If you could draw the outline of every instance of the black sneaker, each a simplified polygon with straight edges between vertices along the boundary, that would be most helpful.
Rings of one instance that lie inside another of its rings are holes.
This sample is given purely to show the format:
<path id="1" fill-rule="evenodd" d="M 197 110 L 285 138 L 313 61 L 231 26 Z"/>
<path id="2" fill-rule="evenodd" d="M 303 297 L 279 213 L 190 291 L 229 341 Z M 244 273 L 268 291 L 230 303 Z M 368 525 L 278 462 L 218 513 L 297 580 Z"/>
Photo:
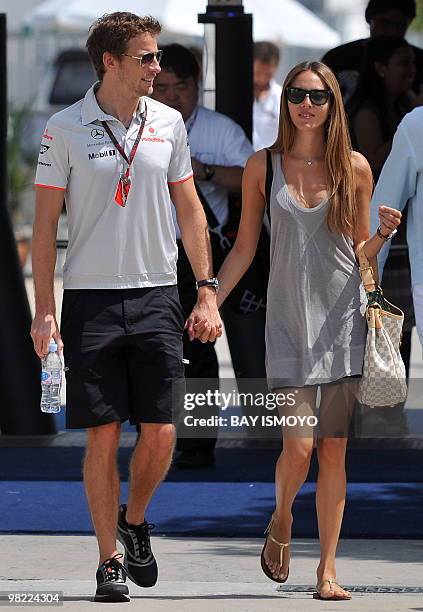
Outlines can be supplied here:
<path id="1" fill-rule="evenodd" d="M 130 601 L 129 594 L 129 589 L 125 583 L 126 579 L 126 573 L 122 564 L 118 559 L 122 558 L 123 554 L 116 554 L 111 558 L 106 560 L 98 569 L 96 574 L 97 588 L 94 601 L 115 602 L 126 602 Z"/>
<path id="2" fill-rule="evenodd" d="M 157 564 L 151 549 L 150 540 L 150 532 L 155 526 L 146 522 L 139 525 L 129 525 L 126 521 L 126 505 L 120 505 L 119 512 L 117 530 L 117 538 L 123 545 L 125 549 L 124 564 L 125 571 L 132 582 L 142 587 L 153 587 L 157 581 L 158 575 L 158 569 Z"/>

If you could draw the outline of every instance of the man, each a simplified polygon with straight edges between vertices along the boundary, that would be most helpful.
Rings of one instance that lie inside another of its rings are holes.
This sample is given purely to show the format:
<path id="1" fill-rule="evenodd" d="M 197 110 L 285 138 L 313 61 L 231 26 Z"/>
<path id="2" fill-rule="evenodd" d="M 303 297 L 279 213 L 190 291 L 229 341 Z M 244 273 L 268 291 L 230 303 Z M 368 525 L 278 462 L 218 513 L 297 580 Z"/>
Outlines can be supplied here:
<path id="1" fill-rule="evenodd" d="M 186 326 L 191 338 L 196 337 L 196 326 L 205 327 L 200 340 L 213 342 L 220 333 L 221 323 L 217 308 L 206 219 L 194 187 L 185 127 L 180 113 L 148 98 L 160 67 L 161 52 L 156 48 L 160 25 L 155 19 L 122 12 L 103 16 L 93 26 L 86 45 L 99 80 L 80 101 L 50 118 L 42 140 L 36 179 L 37 195 L 33 250 L 36 310 L 31 333 L 38 356 L 45 356 L 51 336 L 63 348 L 67 374 L 67 428 L 87 428 L 87 446 L 83 470 L 84 482 L 99 549 L 96 600 L 127 601 L 126 575 L 139 586 L 150 587 L 157 581 L 157 565 L 150 546 L 150 528 L 144 515 L 150 499 L 169 468 L 173 447 L 172 402 L 179 397 L 183 381 L 182 342 L 184 319 L 179 303 L 176 282 L 177 251 L 171 208 L 174 203 L 184 245 L 199 285 L 198 298 Z M 141 424 L 141 434 L 131 461 L 128 505 L 119 506 L 119 478 L 116 461 L 121 422 L 129 418 L 132 424 Z M 69 243 L 64 273 L 64 295 L 60 332 L 56 319 L 53 288 L 57 223 L 65 198 L 69 223 Z M 125 549 L 124 565 L 116 548 L 116 532 Z"/>
<path id="2" fill-rule="evenodd" d="M 207 109 L 199 104 L 199 82 L 200 68 L 193 53 L 181 45 L 172 44 L 164 48 L 161 74 L 156 76 L 152 97 L 157 100 L 177 110 L 182 114 L 188 134 L 195 182 L 203 200 L 210 209 L 220 229 L 225 224 L 229 215 L 228 202 L 229 192 L 240 192 L 243 168 L 248 158 L 253 152 L 251 145 L 241 127 L 229 118 L 219 113 Z M 218 363 L 214 345 L 210 343 L 191 342 L 184 338 L 184 355 L 190 362 L 185 371 L 187 378 L 194 379 L 207 379 L 202 389 L 200 383 L 194 387 L 198 391 L 206 392 L 208 384 L 219 379 Z M 216 432 L 209 428 L 207 437 L 179 437 L 177 447 L 180 453 L 175 462 L 176 466 L 183 468 L 201 468 L 213 465 Z M 185 313 L 190 312 L 195 301 L 192 272 L 184 245 L 178 240 L 179 253 L 178 260 L 178 285 L 181 302 Z M 215 257 L 219 239 L 218 234 L 212 232 L 211 236 Z M 201 431 L 190 428 L 189 433 L 201 435 Z M 179 227 L 176 236 L 180 238 Z M 218 265 L 215 259 L 216 270 Z"/>
<path id="3" fill-rule="evenodd" d="M 282 87 L 273 79 L 279 63 L 280 56 L 278 47 L 270 42 L 262 41 L 254 43 L 253 51 L 254 61 L 253 68 L 254 90 L 253 119 L 253 146 L 256 151 L 269 146 L 275 142 L 277 136 L 279 120 L 280 102 Z"/>
<path id="4" fill-rule="evenodd" d="M 416 15 L 416 5 L 415 0 L 370 0 L 366 9 L 365 17 L 370 29 L 370 37 L 383 36 L 389 36 L 404 37 L 408 28 Z M 361 67 L 368 39 L 361 39 L 340 46 L 327 52 L 322 61 L 330 67 L 336 74 L 343 90 L 344 99 L 345 103 L 350 99 L 356 88 Z M 423 50 L 413 46 L 417 71 L 413 85 L 416 96 L 421 93 L 420 88 L 423 81 Z"/>
<path id="5" fill-rule="evenodd" d="M 422 245 L 423 221 L 423 107 L 418 107 L 403 118 L 394 137 L 391 151 L 382 169 L 372 200 L 371 214 L 372 230 L 377 228 L 377 207 L 382 203 L 402 211 L 409 200 L 408 207 L 407 238 L 409 249 L 413 295 L 416 323 L 420 341 L 423 347 L 423 256 Z M 389 250 L 389 241 L 380 252 L 379 257 L 380 274 L 382 273 Z"/>

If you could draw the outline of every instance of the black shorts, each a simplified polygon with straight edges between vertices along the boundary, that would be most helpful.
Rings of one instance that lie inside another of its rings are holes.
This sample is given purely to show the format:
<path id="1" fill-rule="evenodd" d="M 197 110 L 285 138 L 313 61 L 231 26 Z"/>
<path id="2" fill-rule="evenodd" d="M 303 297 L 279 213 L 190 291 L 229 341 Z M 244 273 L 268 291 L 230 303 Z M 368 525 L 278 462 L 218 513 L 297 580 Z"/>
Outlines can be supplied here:
<path id="1" fill-rule="evenodd" d="M 129 419 L 130 423 L 172 423 L 172 409 L 179 409 L 174 404 L 181 401 L 184 383 L 184 373 L 182 340 L 185 318 L 179 302 L 177 285 L 135 289 L 77 289 L 64 291 L 61 321 L 61 333 L 64 344 L 64 354 L 67 390 L 66 413 L 66 428 L 86 428 Z"/>

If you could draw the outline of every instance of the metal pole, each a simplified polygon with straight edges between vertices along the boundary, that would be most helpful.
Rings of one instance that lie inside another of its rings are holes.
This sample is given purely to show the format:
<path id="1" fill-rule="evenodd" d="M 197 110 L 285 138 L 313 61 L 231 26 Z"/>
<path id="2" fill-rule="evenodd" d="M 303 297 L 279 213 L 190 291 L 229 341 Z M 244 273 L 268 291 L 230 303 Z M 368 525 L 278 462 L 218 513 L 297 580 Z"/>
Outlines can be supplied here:
<path id="1" fill-rule="evenodd" d="M 253 77 L 252 17 L 251 13 L 245 15 L 241 0 L 209 0 L 206 13 L 198 16 L 199 23 L 214 24 L 215 28 L 215 46 L 214 51 L 216 91 L 215 96 L 215 110 L 220 112 L 230 117 L 243 128 L 249 138 L 252 138 Z"/>
<path id="2" fill-rule="evenodd" d="M 15 435 L 36 435 L 57 433 L 52 415 L 42 414 L 40 410 L 40 363 L 34 351 L 30 336 L 31 316 L 23 277 L 17 253 L 12 226 L 7 207 L 7 111 L 6 14 L 0 14 L 0 429 L 2 434 Z"/>

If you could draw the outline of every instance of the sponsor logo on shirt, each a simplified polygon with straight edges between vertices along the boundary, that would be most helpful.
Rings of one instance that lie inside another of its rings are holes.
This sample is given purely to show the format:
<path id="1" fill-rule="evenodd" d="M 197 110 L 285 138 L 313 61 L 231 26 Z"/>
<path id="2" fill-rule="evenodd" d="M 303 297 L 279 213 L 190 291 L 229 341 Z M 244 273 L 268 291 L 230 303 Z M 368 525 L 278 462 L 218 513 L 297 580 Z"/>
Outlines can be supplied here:
<path id="1" fill-rule="evenodd" d="M 91 137 L 94 139 L 99 139 L 103 138 L 105 134 L 104 130 L 103 130 L 99 128 L 95 128 L 91 130 Z"/>
<path id="2" fill-rule="evenodd" d="M 147 131 L 148 135 L 145 136 L 141 138 L 142 143 L 143 142 L 160 143 L 165 143 L 165 140 L 157 136 L 157 131 L 155 127 L 150 126 Z"/>
<path id="3" fill-rule="evenodd" d="M 53 140 L 53 137 L 50 135 L 48 133 L 47 129 L 46 129 L 43 135 L 43 138 L 51 141 Z"/>
<path id="4" fill-rule="evenodd" d="M 86 143 L 87 148 L 96 147 L 103 147 L 103 146 L 108 144 L 112 144 L 112 142 L 110 139 L 99 142 L 92 142 Z"/>
<path id="5" fill-rule="evenodd" d="M 142 142 L 161 143 L 165 143 L 165 140 L 163 139 L 162 138 L 149 136 L 150 137 L 142 137 L 141 140 Z"/>
<path id="6" fill-rule="evenodd" d="M 40 155 L 42 155 L 46 153 L 50 148 L 51 147 L 43 144 L 42 143 L 40 150 Z"/>
<path id="7" fill-rule="evenodd" d="M 52 165 L 51 163 L 47 163 L 40 161 L 38 161 L 38 165 L 42 166 L 51 167 Z"/>
<path id="8" fill-rule="evenodd" d="M 116 156 L 116 150 L 114 149 L 106 149 L 108 150 L 98 152 L 88 153 L 88 159 L 90 160 Z"/>

